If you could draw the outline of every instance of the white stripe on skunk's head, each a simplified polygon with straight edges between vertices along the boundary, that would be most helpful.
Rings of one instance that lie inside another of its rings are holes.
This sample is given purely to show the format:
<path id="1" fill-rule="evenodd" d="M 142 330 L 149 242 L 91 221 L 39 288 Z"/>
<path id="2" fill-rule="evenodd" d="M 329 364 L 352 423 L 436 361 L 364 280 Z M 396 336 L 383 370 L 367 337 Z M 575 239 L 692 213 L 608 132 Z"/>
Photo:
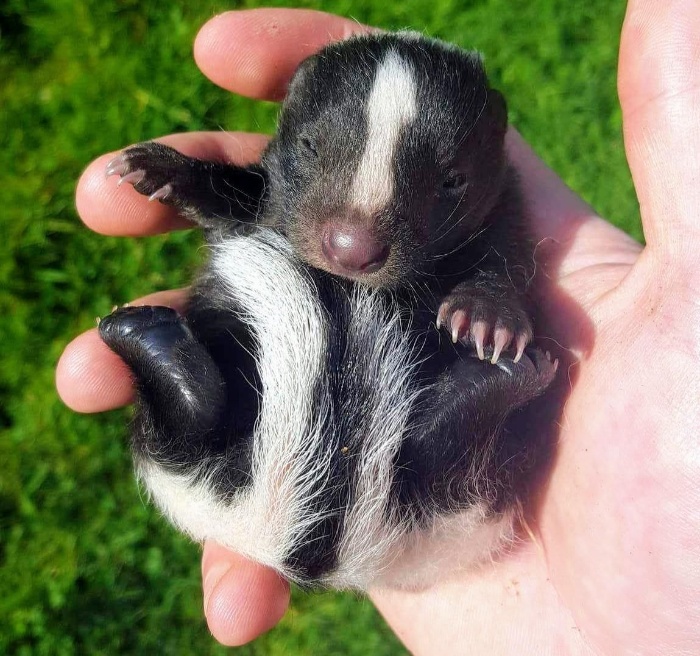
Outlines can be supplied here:
<path id="1" fill-rule="evenodd" d="M 490 88 L 479 56 L 419 35 L 398 33 L 357 37 L 331 45 L 303 62 L 291 83 L 277 134 L 262 161 L 269 174 L 268 217 L 286 232 L 298 253 L 313 266 L 372 285 L 394 287 L 431 270 L 435 262 L 470 240 L 502 191 L 506 164 L 503 141 L 506 127 L 506 107 L 500 94 Z"/>
<path id="2" fill-rule="evenodd" d="M 394 50 L 390 50 L 378 66 L 366 106 L 366 135 L 363 152 L 350 186 L 348 201 L 353 208 L 369 216 L 381 213 L 391 202 L 394 197 L 394 162 L 402 134 L 415 121 L 417 112 L 417 96 L 416 81 L 411 66 Z"/>

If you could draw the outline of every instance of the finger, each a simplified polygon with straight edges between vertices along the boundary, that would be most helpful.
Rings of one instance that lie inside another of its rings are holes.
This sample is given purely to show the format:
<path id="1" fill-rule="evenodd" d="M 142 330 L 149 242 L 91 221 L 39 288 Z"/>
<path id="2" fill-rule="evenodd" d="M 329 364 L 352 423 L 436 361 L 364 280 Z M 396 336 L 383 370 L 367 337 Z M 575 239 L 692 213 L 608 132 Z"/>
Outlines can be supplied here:
<path id="1" fill-rule="evenodd" d="M 583 357 L 592 347 L 594 331 L 585 314 L 612 289 L 619 285 L 639 257 L 641 246 L 626 234 L 601 218 L 579 197 L 570 190 L 562 180 L 537 157 L 516 131 L 510 129 L 506 139 L 509 157 L 518 171 L 526 207 L 526 215 L 531 222 L 531 230 L 535 243 L 532 257 L 538 282 L 531 288 L 545 321 L 539 325 L 538 337 L 552 339 L 564 344 L 578 356 Z"/>
<path id="2" fill-rule="evenodd" d="M 88 413 L 101 412 L 124 406 L 133 401 L 134 392 L 131 374 L 123 361 L 106 346 L 99 336 L 97 329 L 92 329 L 74 339 L 65 349 L 60 358 L 56 370 L 56 385 L 59 395 L 65 404 L 76 412 Z M 131 305 L 166 305 L 181 311 L 184 306 L 186 290 L 172 290 L 153 294 L 134 301 Z"/>
<path id="3" fill-rule="evenodd" d="M 700 165 L 700 25 L 700 4 L 695 0 L 630 0 L 623 28 L 619 62 L 618 87 L 622 107 L 626 150 L 639 200 L 646 241 L 653 249 L 678 255 L 687 254 L 696 259 L 698 230 L 697 209 L 700 205 L 700 186 L 697 175 Z"/>
<path id="4" fill-rule="evenodd" d="M 552 261 L 557 263 L 556 279 L 560 279 L 570 274 L 593 266 L 599 263 L 631 265 L 635 262 L 641 249 L 639 244 L 625 233 L 601 218 L 546 165 L 514 129 L 509 129 L 506 140 L 509 157 L 517 169 L 527 207 L 527 215 L 532 224 L 532 233 L 538 245 L 536 260 L 542 262 Z"/>
<path id="5" fill-rule="evenodd" d="M 274 571 L 246 559 L 212 542 L 205 543 L 202 565 L 204 608 L 210 630 L 216 639 L 224 645 L 234 646 L 245 644 L 271 628 L 279 622 L 288 607 L 290 594 L 289 585 Z"/>
<path id="6" fill-rule="evenodd" d="M 312 10 L 263 8 L 252 10 L 227 12 L 216 17 L 204 25 L 196 38 L 194 49 L 195 60 L 204 73 L 218 85 L 240 94 L 261 99 L 279 100 L 284 96 L 288 82 L 301 60 L 316 52 L 330 42 L 343 39 L 355 34 L 372 30 L 352 20 Z"/>
<path id="7" fill-rule="evenodd" d="M 76 203 L 79 215 L 88 227 L 101 234 L 132 236 L 156 234 L 173 229 L 192 226 L 189 222 L 178 216 L 174 208 L 155 202 L 151 202 L 128 185 L 117 186 L 118 176 L 105 177 L 106 164 L 118 153 L 111 153 L 102 156 L 91 163 L 83 173 L 78 183 L 76 195 Z M 173 147 L 187 155 L 203 159 L 230 162 L 243 165 L 256 161 L 268 139 L 264 136 L 241 133 L 212 132 L 170 135 L 156 140 Z"/>

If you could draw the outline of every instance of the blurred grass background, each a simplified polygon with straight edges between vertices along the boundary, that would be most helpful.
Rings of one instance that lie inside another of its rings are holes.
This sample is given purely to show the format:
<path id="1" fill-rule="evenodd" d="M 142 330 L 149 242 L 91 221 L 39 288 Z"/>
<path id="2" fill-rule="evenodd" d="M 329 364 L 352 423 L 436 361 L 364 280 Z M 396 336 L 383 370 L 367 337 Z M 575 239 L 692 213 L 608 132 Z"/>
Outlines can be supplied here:
<path id="1" fill-rule="evenodd" d="M 74 183 L 89 160 L 106 151 L 173 131 L 225 128 L 271 132 L 277 107 L 234 97 L 213 86 L 197 70 L 190 55 L 194 34 L 207 18 L 224 9 L 260 6 L 267 2 L 116 0 L 3 0 L 0 13 L 0 654 L 217 654 L 225 652 L 209 635 L 202 617 L 198 548 L 176 534 L 142 501 L 133 479 L 126 444 L 126 410 L 98 416 L 77 416 L 61 405 L 53 388 L 54 365 L 65 344 L 115 305 L 151 291 L 186 284 L 196 264 L 198 236 L 187 232 L 139 240 L 100 237 L 83 228 L 74 209 Z M 604 215 L 640 238 L 637 206 L 624 158 L 615 85 L 618 36 L 624 10 L 622 0 L 406 0 L 394 3 L 375 0 L 335 0 L 331 2 L 300 2 L 295 5 L 323 9 L 387 28 L 409 27 L 483 51 L 493 80 L 509 100 L 512 121 L 554 169 Z M 404 652 L 369 602 L 351 595 L 294 593 L 292 608 L 280 626 L 239 654 L 400 654 Z"/>

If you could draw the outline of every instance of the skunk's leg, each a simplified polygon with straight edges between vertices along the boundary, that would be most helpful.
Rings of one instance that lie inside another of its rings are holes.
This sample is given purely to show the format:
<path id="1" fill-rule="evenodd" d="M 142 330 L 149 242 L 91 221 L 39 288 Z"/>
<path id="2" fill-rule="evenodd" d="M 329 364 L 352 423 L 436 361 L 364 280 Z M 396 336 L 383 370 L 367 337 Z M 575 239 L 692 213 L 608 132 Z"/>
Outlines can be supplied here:
<path id="1" fill-rule="evenodd" d="M 520 360 L 527 345 L 531 343 L 534 334 L 527 291 L 535 275 L 535 246 L 527 234 L 522 196 L 516 173 L 509 167 L 500 198 L 481 229 L 468 242 L 473 265 L 460 275 L 464 278 L 445 294 L 438 310 L 437 326 L 444 326 L 454 341 L 473 345 L 481 359 L 486 358 L 485 351 L 489 350 L 492 363 L 497 362 L 502 352 L 511 352 L 516 362 Z M 456 251 L 442 266 L 448 268 L 442 272 L 454 275 L 464 270 L 465 252 Z"/>
<path id="2" fill-rule="evenodd" d="M 493 504 L 499 503 L 500 486 L 512 486 L 512 469 L 525 459 L 528 445 L 521 430 L 513 426 L 504 431 L 504 423 L 512 413 L 543 393 L 554 379 L 558 364 L 540 349 L 528 348 L 517 363 L 509 357 L 501 357 L 496 366 L 472 356 L 456 361 L 447 373 L 439 380 L 432 400 L 417 419 L 418 428 L 404 440 L 397 464 L 397 470 L 401 478 L 399 495 L 403 504 L 425 503 L 447 509 L 482 498 L 486 490 L 493 498 L 486 499 Z"/>
<path id="3" fill-rule="evenodd" d="M 225 384 L 217 367 L 206 350 L 195 338 L 187 326 L 172 308 L 156 306 L 121 307 L 100 322 L 99 332 L 106 344 L 125 361 L 133 373 L 138 393 L 138 409 L 132 443 L 136 454 L 181 471 L 224 449 L 219 443 L 225 395 Z"/>
<path id="4" fill-rule="evenodd" d="M 107 164 L 106 175 L 120 175 L 119 183 L 128 182 L 140 193 L 165 204 L 173 205 L 187 218 L 207 228 L 213 228 L 241 222 L 252 222 L 259 214 L 266 190 L 266 175 L 259 165 L 240 167 L 229 164 L 205 161 L 188 157 L 169 147 L 157 142 L 145 142 L 128 148 Z"/>

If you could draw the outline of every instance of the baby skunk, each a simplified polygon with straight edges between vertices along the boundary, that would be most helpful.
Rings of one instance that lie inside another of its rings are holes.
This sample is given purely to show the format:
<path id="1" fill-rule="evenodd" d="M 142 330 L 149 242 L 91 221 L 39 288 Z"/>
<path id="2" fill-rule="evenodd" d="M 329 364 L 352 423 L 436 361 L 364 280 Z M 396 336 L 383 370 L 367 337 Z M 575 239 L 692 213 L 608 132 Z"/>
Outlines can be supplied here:
<path id="1" fill-rule="evenodd" d="M 141 193 L 175 207 L 203 228 L 212 256 L 192 289 L 184 317 L 165 307 L 126 307 L 101 320 L 101 337 L 131 368 L 139 394 L 132 443 L 137 471 L 159 508 L 182 530 L 198 540 L 213 539 L 302 583 L 366 589 L 370 585 L 426 586 L 439 573 L 484 559 L 510 534 L 516 490 L 533 447 L 517 428 L 518 410 L 540 395 L 554 379 L 557 362 L 528 343 L 534 335 L 525 296 L 533 270 L 533 249 L 526 234 L 517 183 L 505 155 L 506 108 L 501 94 L 490 88 L 479 56 L 409 32 L 358 37 L 331 45 L 302 63 L 290 84 L 276 134 L 257 164 L 246 167 L 189 158 L 163 145 L 149 142 L 127 149 L 107 167 Z"/>

